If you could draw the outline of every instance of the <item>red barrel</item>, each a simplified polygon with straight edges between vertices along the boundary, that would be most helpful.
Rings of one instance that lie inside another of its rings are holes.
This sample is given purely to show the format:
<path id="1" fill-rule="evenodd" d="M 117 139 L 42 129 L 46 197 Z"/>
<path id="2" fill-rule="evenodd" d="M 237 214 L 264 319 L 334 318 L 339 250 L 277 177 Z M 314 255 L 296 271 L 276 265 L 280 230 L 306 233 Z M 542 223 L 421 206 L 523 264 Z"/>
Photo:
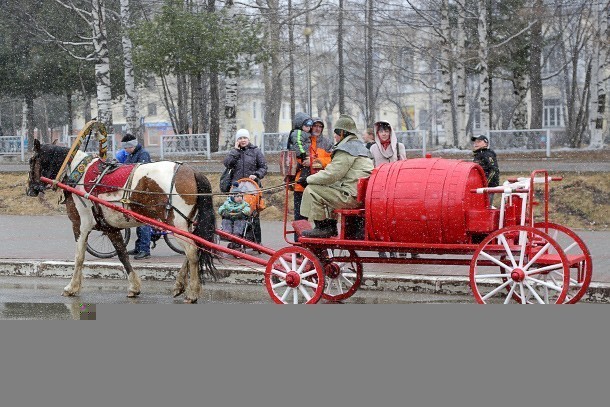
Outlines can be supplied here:
<path id="1" fill-rule="evenodd" d="M 471 162 L 433 158 L 422 158 L 405 160 L 383 165 L 375 169 L 369 179 L 365 201 L 367 233 L 370 240 L 393 242 L 450 244 L 470 243 L 467 233 L 467 211 L 471 209 L 485 210 L 487 203 L 486 195 L 472 193 L 470 190 L 487 186 L 484 172 L 480 166 Z"/>

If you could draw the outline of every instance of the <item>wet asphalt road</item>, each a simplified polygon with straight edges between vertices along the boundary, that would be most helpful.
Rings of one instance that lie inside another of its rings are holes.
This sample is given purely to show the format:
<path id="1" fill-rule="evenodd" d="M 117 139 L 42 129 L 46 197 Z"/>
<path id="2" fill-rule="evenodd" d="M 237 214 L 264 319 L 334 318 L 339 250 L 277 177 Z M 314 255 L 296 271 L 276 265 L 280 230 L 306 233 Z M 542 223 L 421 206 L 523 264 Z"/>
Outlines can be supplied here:
<path id="1" fill-rule="evenodd" d="M 139 298 L 127 298 L 127 280 L 86 279 L 79 297 L 61 297 L 62 288 L 68 283 L 68 279 L 28 277 L 10 277 L 2 276 L 0 280 L 0 319 L 34 319 L 38 320 L 57 319 L 80 319 L 80 311 L 82 304 L 182 304 L 182 297 L 174 298 L 170 295 L 174 282 L 142 281 L 142 293 Z M 185 306 L 202 306 L 207 303 L 269 304 L 271 301 L 265 287 L 227 284 L 208 283 L 203 288 L 203 294 L 198 304 Z M 472 297 L 467 296 L 452 296 L 406 292 L 400 293 L 360 291 L 345 302 L 353 304 L 440 303 L 473 303 Z"/>

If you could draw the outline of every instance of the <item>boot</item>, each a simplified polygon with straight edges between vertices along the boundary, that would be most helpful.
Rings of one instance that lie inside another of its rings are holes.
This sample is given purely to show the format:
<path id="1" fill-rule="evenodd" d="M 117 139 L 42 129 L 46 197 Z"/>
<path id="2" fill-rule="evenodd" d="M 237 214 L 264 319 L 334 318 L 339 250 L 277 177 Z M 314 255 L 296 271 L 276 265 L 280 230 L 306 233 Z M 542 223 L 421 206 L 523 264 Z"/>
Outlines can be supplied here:
<path id="1" fill-rule="evenodd" d="M 326 238 L 334 236 L 337 234 L 336 227 L 336 222 L 332 219 L 327 219 L 320 221 L 314 221 L 315 225 L 314 229 L 304 231 L 302 234 L 303 237 L 320 238 Z"/>

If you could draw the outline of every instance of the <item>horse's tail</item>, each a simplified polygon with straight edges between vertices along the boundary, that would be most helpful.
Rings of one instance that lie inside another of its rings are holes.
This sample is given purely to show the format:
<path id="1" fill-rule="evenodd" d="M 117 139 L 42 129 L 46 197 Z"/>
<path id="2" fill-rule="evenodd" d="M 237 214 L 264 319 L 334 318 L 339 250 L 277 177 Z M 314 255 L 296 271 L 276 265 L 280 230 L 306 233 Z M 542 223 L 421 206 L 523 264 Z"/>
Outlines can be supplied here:
<path id="1" fill-rule="evenodd" d="M 214 242 L 215 231 L 216 227 L 215 211 L 213 205 L 213 199 L 211 195 L 212 190 L 210 182 L 203 173 L 196 172 L 195 177 L 197 188 L 197 211 L 196 224 L 193 233 L 197 236 L 202 238 L 210 242 Z M 213 262 L 214 257 L 208 248 L 203 247 L 200 243 L 196 245 L 200 247 L 199 254 L 199 272 L 202 283 L 204 280 L 204 273 L 208 273 L 215 281 L 217 278 L 217 270 Z"/>

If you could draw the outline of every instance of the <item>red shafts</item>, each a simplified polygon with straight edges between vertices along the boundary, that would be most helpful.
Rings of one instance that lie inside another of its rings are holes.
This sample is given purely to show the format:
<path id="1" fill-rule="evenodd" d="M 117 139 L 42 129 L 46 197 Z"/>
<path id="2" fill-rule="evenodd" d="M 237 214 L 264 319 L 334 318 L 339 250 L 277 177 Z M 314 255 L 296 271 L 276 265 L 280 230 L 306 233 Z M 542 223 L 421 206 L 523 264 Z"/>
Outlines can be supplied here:
<path id="1" fill-rule="evenodd" d="M 195 235 L 185 231 L 139 214 L 89 194 L 59 182 L 55 185 L 65 190 L 80 196 L 129 216 L 141 222 L 163 229 L 193 240 L 199 243 L 207 249 L 213 249 L 263 266 L 267 266 L 267 261 L 250 255 L 215 244 Z M 43 182 L 53 185 L 54 181 L 45 177 L 40 177 Z"/>

